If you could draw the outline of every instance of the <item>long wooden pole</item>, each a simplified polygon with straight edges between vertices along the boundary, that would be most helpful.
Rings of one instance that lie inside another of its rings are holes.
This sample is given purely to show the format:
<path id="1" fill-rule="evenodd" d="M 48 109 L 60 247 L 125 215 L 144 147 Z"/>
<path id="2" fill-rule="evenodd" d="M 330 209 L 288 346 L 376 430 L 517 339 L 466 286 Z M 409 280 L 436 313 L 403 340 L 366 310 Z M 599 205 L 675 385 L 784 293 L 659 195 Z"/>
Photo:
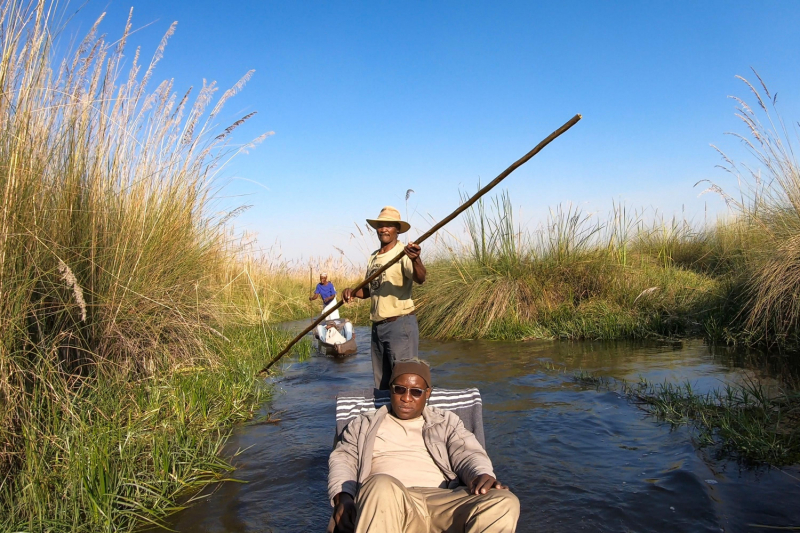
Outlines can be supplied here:
<path id="1" fill-rule="evenodd" d="M 542 141 L 534 148 L 511 165 L 493 180 L 481 189 L 467 201 L 460 205 L 457 209 L 415 240 L 415 244 L 420 244 L 475 203 L 480 198 L 487 193 L 515 170 L 533 157 L 551 142 L 572 127 L 582 118 L 580 114 L 576 115 Z M 317 319 L 300 333 L 270 362 L 259 372 L 266 372 L 279 360 L 290 351 L 292 347 L 326 318 L 329 314 L 338 309 L 344 304 L 344 300 L 340 300 L 334 307 L 325 312 Z M 405 252 L 403 251 L 370 276 L 353 288 L 352 292 L 356 292 L 364 287 L 405 256 Z"/>

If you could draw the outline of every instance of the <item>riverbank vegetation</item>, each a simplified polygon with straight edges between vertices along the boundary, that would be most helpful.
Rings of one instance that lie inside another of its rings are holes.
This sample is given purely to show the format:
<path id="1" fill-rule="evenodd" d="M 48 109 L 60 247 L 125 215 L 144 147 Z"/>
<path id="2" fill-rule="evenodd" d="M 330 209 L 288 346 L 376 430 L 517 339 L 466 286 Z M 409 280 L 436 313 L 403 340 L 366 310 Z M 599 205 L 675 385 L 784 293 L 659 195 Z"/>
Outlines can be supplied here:
<path id="1" fill-rule="evenodd" d="M 120 372 L 103 363 L 85 377 L 67 374 L 52 361 L 43 361 L 30 369 L 30 387 L 25 392 L 24 408 L 31 412 L 19 415 L 16 442 L 10 441 L 13 465 L 7 465 L 0 498 L 0 531 L 126 531 L 143 522 L 153 523 L 179 508 L 177 502 L 209 483 L 229 478 L 232 469 L 220 453 L 230 434 L 232 424 L 248 420 L 271 392 L 258 372 L 264 361 L 264 354 L 275 353 L 288 341 L 288 335 L 269 331 L 265 338 L 260 328 L 247 327 L 225 332 L 227 340 L 209 339 L 209 357 L 170 366 L 156 363 L 153 373 Z M 310 345 L 306 343 L 300 349 L 307 353 Z"/>
<path id="2" fill-rule="evenodd" d="M 746 134 L 737 136 L 755 160 L 744 173 L 723 153 L 726 169 L 737 178 L 738 190 L 735 197 L 713 183 L 707 191 L 721 195 L 730 207 L 730 215 L 708 224 L 650 215 L 617 205 L 604 221 L 571 206 L 556 208 L 542 227 L 533 232 L 516 227 L 508 193 L 472 207 L 466 215 L 467 241 L 455 239 L 429 263 L 429 280 L 418 292 L 421 333 L 429 337 L 517 339 L 536 338 L 599 339 L 700 336 L 716 343 L 791 352 L 800 350 L 800 181 L 794 134 L 774 111 L 775 100 L 763 82 L 758 88 L 742 79 L 759 104 L 754 108 L 738 98 L 738 115 L 746 126 Z"/>
<path id="3" fill-rule="evenodd" d="M 698 235 L 684 222 L 659 220 L 647 226 L 620 206 L 607 221 L 601 221 L 570 207 L 553 211 L 545 227 L 536 233 L 520 232 L 514 225 L 510 198 L 504 195 L 494 200 L 492 211 L 481 205 L 467 217 L 468 243 L 464 246 L 453 246 L 431 263 L 429 281 L 419 290 L 420 322 L 423 335 L 441 338 L 463 337 L 470 338 L 521 339 L 532 338 L 610 339 L 703 334 L 704 320 L 729 288 L 722 277 L 685 266 L 702 257 L 705 236 Z"/>
<path id="4" fill-rule="evenodd" d="M 643 379 L 636 383 L 620 382 L 581 371 L 573 377 L 575 381 L 583 385 L 606 390 L 616 390 L 647 412 L 672 425 L 690 424 L 697 429 L 697 441 L 700 446 L 712 449 L 719 455 L 731 456 L 750 464 L 764 463 L 776 466 L 795 464 L 800 460 L 800 393 L 795 386 L 769 387 L 754 378 L 740 383 L 730 383 L 707 392 L 699 392 L 690 384 L 653 383 Z"/>
<path id="5" fill-rule="evenodd" d="M 256 259 L 252 252 L 236 264 L 237 274 L 230 277 L 238 279 L 238 290 L 233 298 L 238 302 L 240 309 L 247 311 L 249 321 L 263 321 L 273 323 L 300 320 L 319 315 L 322 308 L 321 300 L 309 300 L 315 289 L 321 273 L 327 273 L 339 294 L 345 287 L 352 287 L 361 281 L 363 274 L 361 270 L 344 263 L 342 257 L 311 258 L 302 262 L 282 261 L 280 254 L 267 254 Z M 358 301 L 340 308 L 340 315 L 360 324 L 367 323 L 369 310 L 366 302 Z"/>
<path id="6" fill-rule="evenodd" d="M 240 150 L 263 140 L 268 133 L 244 145 L 229 144 L 236 130 L 252 113 L 218 126 L 224 104 L 245 86 L 251 72 L 217 98 L 214 83 L 180 92 L 169 80 L 154 85 L 155 69 L 175 28 L 171 26 L 148 62 L 138 50 L 125 57 L 130 21 L 119 39 L 106 40 L 94 26 L 72 56 L 56 61 L 57 7 L 44 1 L 5 0 L 0 5 L 0 131 L 0 529 L 33 531 L 128 531 L 141 521 L 155 521 L 175 508 L 180 495 L 224 476 L 228 465 L 218 456 L 233 423 L 247 419 L 270 392 L 256 373 L 289 338 L 269 324 L 316 315 L 320 303 L 307 301 L 320 270 L 328 270 L 340 290 L 354 283 L 363 272 L 337 268 L 334 263 L 298 268 L 261 259 L 230 226 L 238 211 L 215 212 L 213 200 L 218 169 Z M 681 221 L 645 222 L 621 206 L 602 224 L 572 208 L 556 210 L 542 232 L 525 234 L 515 227 L 509 196 L 500 196 L 493 205 L 480 204 L 467 219 L 470 246 L 452 246 L 429 263 L 429 280 L 418 293 L 422 334 L 435 337 L 544 338 L 606 338 L 699 335 L 731 344 L 761 344 L 790 350 L 797 345 L 799 273 L 800 179 L 791 151 L 765 132 L 747 107 L 744 112 L 772 180 L 759 181 L 731 219 L 699 228 Z M 343 308 L 342 315 L 366 323 L 368 306 L 364 302 Z"/>
<path id="7" fill-rule="evenodd" d="M 214 83 L 179 93 L 168 80 L 154 85 L 155 68 L 175 27 L 171 26 L 148 62 L 138 50 L 124 57 L 131 30 L 130 21 L 119 40 L 99 36 L 97 23 L 71 56 L 54 62 L 59 16 L 56 3 L 9 0 L 0 3 L 0 92 L 0 417 L 0 529 L 18 531 L 129 531 L 138 520 L 153 521 L 174 508 L 180 494 L 225 475 L 226 464 L 219 454 L 233 423 L 249 418 L 268 392 L 256 373 L 289 336 L 268 326 L 268 321 L 297 316 L 296 307 L 273 295 L 275 280 L 248 257 L 250 251 L 229 226 L 236 212 L 214 213 L 215 171 L 242 147 L 229 144 L 232 133 L 250 114 L 216 128 L 223 104 L 241 89 L 251 73 L 216 99 Z"/>

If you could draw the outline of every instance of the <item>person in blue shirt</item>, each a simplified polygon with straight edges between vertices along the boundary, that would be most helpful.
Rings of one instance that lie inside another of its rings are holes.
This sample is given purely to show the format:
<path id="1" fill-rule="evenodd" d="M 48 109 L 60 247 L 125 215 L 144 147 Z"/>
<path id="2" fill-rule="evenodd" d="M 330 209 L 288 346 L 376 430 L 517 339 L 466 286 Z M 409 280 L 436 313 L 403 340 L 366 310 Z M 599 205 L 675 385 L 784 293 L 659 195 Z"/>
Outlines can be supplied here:
<path id="1" fill-rule="evenodd" d="M 329 282 L 327 278 L 327 273 L 320 273 L 320 283 L 317 284 L 315 292 L 308 299 L 312 301 L 320 297 L 322 298 L 323 310 L 332 302 L 335 304 L 336 291 L 332 282 Z"/>

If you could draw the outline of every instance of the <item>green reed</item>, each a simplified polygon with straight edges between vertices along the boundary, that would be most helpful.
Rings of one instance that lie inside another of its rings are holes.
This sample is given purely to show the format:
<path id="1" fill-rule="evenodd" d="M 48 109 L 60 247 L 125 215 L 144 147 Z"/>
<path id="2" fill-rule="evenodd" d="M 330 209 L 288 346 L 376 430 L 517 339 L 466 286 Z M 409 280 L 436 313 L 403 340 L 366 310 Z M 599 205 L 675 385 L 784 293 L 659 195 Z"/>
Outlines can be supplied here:
<path id="1" fill-rule="evenodd" d="M 228 340 L 208 339 L 220 356 L 214 363 L 159 368 L 157 373 L 135 379 L 112 372 L 76 383 L 53 366 L 41 363 L 27 399 L 33 416 L 23 422 L 25 461 L 0 486 L 0 529 L 14 531 L 126 531 L 143 522 L 156 522 L 179 508 L 177 502 L 206 484 L 228 478 L 233 468 L 219 454 L 229 435 L 232 424 L 249 419 L 256 408 L 268 398 L 270 390 L 258 375 L 266 354 L 277 352 L 291 335 L 269 330 L 266 340 L 257 326 L 224 331 Z M 311 345 L 305 342 L 298 350 L 308 354 Z"/>
<path id="2" fill-rule="evenodd" d="M 251 73 L 215 100 L 215 83 L 204 83 L 200 89 L 177 92 L 170 80 L 153 83 L 155 69 L 176 26 L 171 26 L 148 62 L 125 47 L 131 31 L 130 20 L 119 39 L 105 40 L 95 24 L 72 56 L 53 64 L 56 22 L 61 15 L 57 2 L 8 0 L 0 3 L 0 93 L 0 395 L 0 529 L 32 531 L 115 531 L 132 529 L 137 520 L 156 520 L 174 508 L 179 496 L 225 474 L 228 465 L 218 456 L 232 423 L 248 418 L 268 393 L 255 373 L 288 336 L 271 331 L 265 321 L 297 314 L 293 307 L 280 309 L 280 298 L 266 298 L 273 279 L 247 258 L 247 247 L 233 236 L 228 222 L 238 211 L 211 216 L 215 173 L 221 161 L 243 148 L 228 144 L 232 133 L 250 114 L 219 131 L 214 128 L 225 102 L 241 90 Z"/>
<path id="3" fill-rule="evenodd" d="M 741 383 L 730 383 L 707 392 L 700 393 L 688 382 L 680 384 L 664 383 L 658 384 L 642 379 L 636 383 L 620 382 L 586 372 L 580 372 L 572 378 L 581 385 L 606 390 L 618 390 L 640 407 L 660 419 L 673 425 L 689 424 L 697 429 L 697 441 L 703 447 L 713 448 L 719 454 L 731 456 L 749 463 L 765 463 L 777 466 L 794 464 L 800 461 L 800 396 L 795 387 L 772 390 L 757 380 L 749 379 Z"/>
<path id="4" fill-rule="evenodd" d="M 720 279 L 692 266 L 701 252 L 694 249 L 703 236 L 685 223 L 677 233 L 674 223 L 654 223 L 647 228 L 641 222 L 641 214 L 628 212 L 624 206 L 617 205 L 606 221 L 572 206 L 553 209 L 545 224 L 535 232 L 514 228 L 511 202 L 506 192 L 492 202 L 493 209 L 475 208 L 466 216 L 466 229 L 470 239 L 467 245 L 453 245 L 430 264 L 428 281 L 418 291 L 422 334 L 441 338 L 464 337 L 483 337 L 509 339 L 532 338 L 590 338 L 594 339 L 639 338 L 651 336 L 703 334 L 702 324 L 711 314 L 715 301 L 723 297 L 727 286 Z"/>

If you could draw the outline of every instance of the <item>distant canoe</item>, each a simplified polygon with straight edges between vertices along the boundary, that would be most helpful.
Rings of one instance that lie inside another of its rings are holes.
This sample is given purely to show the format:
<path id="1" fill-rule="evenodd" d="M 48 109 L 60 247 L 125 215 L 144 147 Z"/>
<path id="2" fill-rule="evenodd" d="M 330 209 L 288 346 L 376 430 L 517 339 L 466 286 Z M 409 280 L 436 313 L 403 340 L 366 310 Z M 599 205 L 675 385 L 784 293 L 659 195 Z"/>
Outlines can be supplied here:
<path id="1" fill-rule="evenodd" d="M 329 356 L 338 357 L 342 357 L 357 354 L 356 334 L 351 322 L 347 319 L 337 319 L 335 320 L 328 320 L 321 323 L 314 332 L 314 336 L 317 341 L 319 351 Z M 338 344 L 332 344 L 328 343 L 322 338 L 320 338 L 320 332 L 329 328 L 327 327 L 335 327 L 343 337 L 347 338 L 348 334 L 351 336 L 344 343 Z"/>

